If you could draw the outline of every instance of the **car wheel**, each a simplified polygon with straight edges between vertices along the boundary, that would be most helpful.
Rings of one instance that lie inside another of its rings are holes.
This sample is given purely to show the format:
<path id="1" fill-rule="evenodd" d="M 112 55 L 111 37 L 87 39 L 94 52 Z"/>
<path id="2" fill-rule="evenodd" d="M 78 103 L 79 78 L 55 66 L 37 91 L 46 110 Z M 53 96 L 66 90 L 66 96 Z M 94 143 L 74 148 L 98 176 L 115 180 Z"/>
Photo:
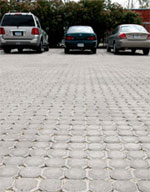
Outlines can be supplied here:
<path id="1" fill-rule="evenodd" d="M 69 53 L 69 49 L 67 48 L 65 48 L 64 51 L 65 54 L 68 54 Z"/>
<path id="2" fill-rule="evenodd" d="M 107 44 L 107 52 L 111 52 L 111 47 L 110 49 L 109 44 Z"/>
<path id="3" fill-rule="evenodd" d="M 44 51 L 43 46 L 43 41 L 41 41 L 37 49 L 38 54 L 39 53 L 42 53 Z"/>
<path id="4" fill-rule="evenodd" d="M 11 49 L 9 48 L 5 48 L 3 49 L 5 53 L 10 53 L 11 51 Z"/>
<path id="5" fill-rule="evenodd" d="M 114 42 L 113 47 L 114 54 L 118 54 L 119 52 L 119 50 L 116 46 L 116 42 L 115 44 Z"/>
<path id="6" fill-rule="evenodd" d="M 97 50 L 98 49 L 94 48 L 90 50 L 93 52 L 91 53 L 96 54 Z"/>
<path id="7" fill-rule="evenodd" d="M 137 49 L 131 49 L 132 54 L 135 54 L 136 50 Z"/>
<path id="8" fill-rule="evenodd" d="M 149 53 L 149 49 L 143 49 L 143 53 L 144 55 L 148 55 Z"/>
<path id="9" fill-rule="evenodd" d="M 45 49 L 43 50 L 48 51 L 49 51 L 49 45 L 46 45 Z"/>
<path id="10" fill-rule="evenodd" d="M 18 52 L 21 53 L 23 52 L 23 49 L 22 48 L 18 48 Z"/>

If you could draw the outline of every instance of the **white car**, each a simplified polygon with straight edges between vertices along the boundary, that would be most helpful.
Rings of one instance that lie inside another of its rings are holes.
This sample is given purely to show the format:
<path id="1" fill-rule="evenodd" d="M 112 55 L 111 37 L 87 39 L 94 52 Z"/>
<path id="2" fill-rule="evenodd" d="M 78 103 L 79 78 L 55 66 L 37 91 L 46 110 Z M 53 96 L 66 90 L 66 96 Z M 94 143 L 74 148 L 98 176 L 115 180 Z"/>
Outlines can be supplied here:
<path id="1" fill-rule="evenodd" d="M 40 53 L 44 51 L 48 51 L 49 49 L 48 36 L 47 34 L 41 27 L 39 20 L 34 14 L 30 13 L 6 13 L 3 17 L 0 24 L 0 46 L 4 51 L 6 53 L 10 53 L 11 49 L 16 49 L 16 47 L 20 53 L 25 48 L 30 48 L 35 50 Z"/>

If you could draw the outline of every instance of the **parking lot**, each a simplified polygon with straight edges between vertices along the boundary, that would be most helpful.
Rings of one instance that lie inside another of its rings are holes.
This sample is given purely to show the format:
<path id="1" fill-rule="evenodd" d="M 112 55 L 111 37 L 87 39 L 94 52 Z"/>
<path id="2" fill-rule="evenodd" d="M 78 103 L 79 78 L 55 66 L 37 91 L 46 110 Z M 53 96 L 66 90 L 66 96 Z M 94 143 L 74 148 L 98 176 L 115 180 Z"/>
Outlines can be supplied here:
<path id="1" fill-rule="evenodd" d="M 63 49 L 50 49 L 49 52 L 38 54 L 34 52 L 27 51 L 20 53 L 14 51 L 10 54 L 4 54 L 2 50 L 0 52 L 0 192 L 92 192 L 150 192 L 150 56 L 143 56 L 141 51 L 133 55 L 129 52 L 121 52 L 118 56 L 111 53 L 107 53 L 105 49 L 98 49 L 96 54 L 75 51 L 69 54 L 64 54 Z"/>

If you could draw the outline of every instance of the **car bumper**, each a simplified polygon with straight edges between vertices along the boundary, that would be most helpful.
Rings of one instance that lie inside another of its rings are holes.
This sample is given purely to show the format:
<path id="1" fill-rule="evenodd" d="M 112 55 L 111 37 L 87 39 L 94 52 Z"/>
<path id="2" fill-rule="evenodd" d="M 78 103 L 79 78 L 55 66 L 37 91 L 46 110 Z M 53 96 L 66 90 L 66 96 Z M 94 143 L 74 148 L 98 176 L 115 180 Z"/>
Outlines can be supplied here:
<path id="1" fill-rule="evenodd" d="M 3 48 L 7 47 L 12 48 L 20 48 L 18 47 L 27 48 L 33 48 L 38 46 L 40 42 L 39 38 L 35 38 L 30 40 L 21 40 L 21 39 L 19 40 L 5 39 L 2 37 L 0 37 L 0 47 Z"/>
<path id="2" fill-rule="evenodd" d="M 90 49 L 98 47 L 97 46 L 97 41 L 93 41 L 89 42 L 90 41 L 83 41 L 85 42 L 81 41 L 68 41 L 70 42 L 66 41 L 65 43 L 65 47 L 71 49 Z"/>
<path id="3" fill-rule="evenodd" d="M 118 41 L 117 45 L 116 43 L 117 48 L 121 49 L 122 48 L 127 48 L 125 49 L 130 48 L 135 48 L 139 49 L 146 48 L 150 48 L 150 40 L 137 41 L 125 40 L 121 40 L 119 41 Z"/>

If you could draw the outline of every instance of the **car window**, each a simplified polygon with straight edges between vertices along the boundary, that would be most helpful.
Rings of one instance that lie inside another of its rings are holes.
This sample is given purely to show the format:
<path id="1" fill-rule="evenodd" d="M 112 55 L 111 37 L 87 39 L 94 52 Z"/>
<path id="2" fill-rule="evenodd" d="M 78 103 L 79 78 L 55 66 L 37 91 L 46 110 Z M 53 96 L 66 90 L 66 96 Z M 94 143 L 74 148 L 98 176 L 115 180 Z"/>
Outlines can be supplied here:
<path id="1" fill-rule="evenodd" d="M 36 17 L 36 20 L 38 28 L 41 28 L 40 24 L 38 19 Z"/>
<path id="2" fill-rule="evenodd" d="M 5 26 L 35 26 L 35 25 L 32 15 L 5 15 L 2 21 L 2 24 L 0 25 Z"/>
<path id="3" fill-rule="evenodd" d="M 143 26 L 137 25 L 123 25 L 125 26 L 120 26 L 120 31 L 123 32 L 147 32 L 145 28 Z"/>
<path id="4" fill-rule="evenodd" d="M 67 32 L 68 33 L 82 33 L 80 32 L 87 33 L 94 33 L 93 29 L 91 27 L 85 26 L 73 26 L 75 27 L 70 27 Z"/>

